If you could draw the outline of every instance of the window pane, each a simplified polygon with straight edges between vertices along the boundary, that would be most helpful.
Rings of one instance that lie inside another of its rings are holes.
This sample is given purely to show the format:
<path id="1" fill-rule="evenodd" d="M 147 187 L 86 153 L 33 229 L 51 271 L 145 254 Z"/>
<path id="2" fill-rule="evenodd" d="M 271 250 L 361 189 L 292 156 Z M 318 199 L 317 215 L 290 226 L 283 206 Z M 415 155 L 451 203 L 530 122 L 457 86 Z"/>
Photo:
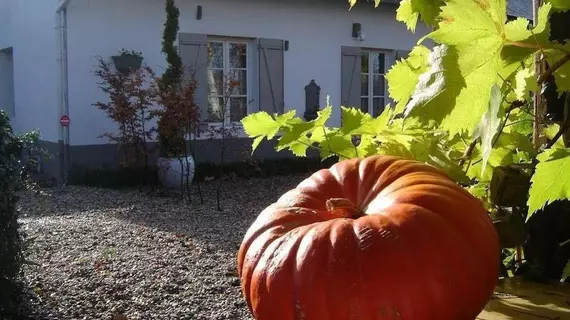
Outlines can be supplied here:
<path id="1" fill-rule="evenodd" d="M 209 42 L 208 45 L 208 58 L 209 66 L 213 68 L 223 68 L 223 43 L 217 42 Z"/>
<path id="2" fill-rule="evenodd" d="M 362 54 L 361 61 L 361 69 L 363 73 L 367 73 L 369 69 L 368 64 L 369 66 L 369 59 L 368 52 L 367 54 L 366 52 Z"/>
<path id="3" fill-rule="evenodd" d="M 208 85 L 209 91 L 211 95 L 223 95 L 223 70 L 208 70 Z"/>
<path id="4" fill-rule="evenodd" d="M 208 119 L 209 122 L 221 122 L 223 118 L 224 105 L 224 101 L 223 97 L 210 96 L 208 100 L 209 100 L 208 111 L 209 116 Z"/>
<path id="5" fill-rule="evenodd" d="M 234 43 L 230 43 L 230 48 L 229 46 L 230 54 L 230 67 L 233 68 L 246 68 L 247 66 L 247 46 L 246 44 Z"/>
<path id="6" fill-rule="evenodd" d="M 384 82 L 384 76 L 380 75 L 374 75 L 373 78 L 373 95 L 376 96 L 383 96 L 385 95 Z"/>
<path id="7" fill-rule="evenodd" d="M 368 98 L 361 98 L 361 108 L 360 108 L 362 112 L 368 113 Z"/>
<path id="8" fill-rule="evenodd" d="M 372 58 L 373 70 L 374 73 L 384 73 L 384 54 L 380 53 L 371 53 Z"/>
<path id="9" fill-rule="evenodd" d="M 233 97 L 231 98 L 230 99 L 230 120 L 233 122 L 237 122 L 243 119 L 247 114 L 247 98 L 245 97 Z"/>
<path id="10" fill-rule="evenodd" d="M 231 76 L 227 84 L 231 95 L 247 95 L 247 70 L 232 70 L 230 73 Z"/>
<path id="11" fill-rule="evenodd" d="M 379 116 L 384 110 L 385 105 L 384 100 L 384 98 L 373 98 L 373 116 Z"/>
<path id="12" fill-rule="evenodd" d="M 369 84 L 368 82 L 369 76 L 364 74 L 362 74 L 361 77 L 361 95 L 363 96 L 367 96 L 369 95 L 369 91 L 368 88 Z"/>

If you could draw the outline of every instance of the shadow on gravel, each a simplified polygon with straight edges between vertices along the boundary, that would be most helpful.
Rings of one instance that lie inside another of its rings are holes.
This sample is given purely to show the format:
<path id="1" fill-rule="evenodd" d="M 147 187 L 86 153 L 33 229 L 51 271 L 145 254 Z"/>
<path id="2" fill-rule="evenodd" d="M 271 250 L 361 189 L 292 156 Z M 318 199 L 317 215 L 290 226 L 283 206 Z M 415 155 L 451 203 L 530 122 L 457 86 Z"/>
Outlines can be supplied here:
<path id="1" fill-rule="evenodd" d="M 23 195 L 19 205 L 24 218 L 37 219 L 52 217 L 68 218 L 84 215 L 100 215 L 105 218 L 112 217 L 148 228 L 154 229 L 214 244 L 219 249 L 236 251 L 244 234 L 257 215 L 267 206 L 278 199 L 283 193 L 297 185 L 306 175 L 293 175 L 263 178 L 224 180 L 221 191 L 221 203 L 222 211 L 217 211 L 216 198 L 216 191 L 219 181 L 213 181 L 200 184 L 205 203 L 200 203 L 197 188 L 193 186 L 191 202 L 173 194 L 166 196 L 134 189 L 124 190 L 117 190 L 76 186 L 41 190 L 45 195 Z M 223 238 L 233 240 L 219 243 L 218 233 L 227 233 Z"/>

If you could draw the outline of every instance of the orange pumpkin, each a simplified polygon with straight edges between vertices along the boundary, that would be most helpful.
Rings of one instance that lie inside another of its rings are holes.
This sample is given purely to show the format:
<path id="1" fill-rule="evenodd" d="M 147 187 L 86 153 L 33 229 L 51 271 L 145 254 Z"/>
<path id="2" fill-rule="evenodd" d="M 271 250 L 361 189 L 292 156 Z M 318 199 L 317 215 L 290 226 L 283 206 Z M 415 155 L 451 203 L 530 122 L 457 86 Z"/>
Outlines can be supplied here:
<path id="1" fill-rule="evenodd" d="M 497 234 L 486 211 L 480 202 L 438 169 L 419 162 L 388 156 L 374 156 L 363 159 L 345 160 L 313 174 L 260 213 L 245 235 L 238 254 L 238 270 L 245 299 L 253 316 L 259 320 L 365 320 L 388 319 L 419 320 L 473 320 L 481 311 L 492 294 L 498 278 L 500 249 Z"/>

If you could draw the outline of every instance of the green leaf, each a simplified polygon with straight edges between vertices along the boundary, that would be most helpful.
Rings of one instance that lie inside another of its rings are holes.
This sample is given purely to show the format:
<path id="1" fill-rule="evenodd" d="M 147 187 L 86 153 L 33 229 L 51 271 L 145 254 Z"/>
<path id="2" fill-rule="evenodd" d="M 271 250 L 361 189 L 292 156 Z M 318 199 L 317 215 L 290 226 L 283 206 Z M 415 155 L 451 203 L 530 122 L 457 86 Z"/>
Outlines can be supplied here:
<path id="1" fill-rule="evenodd" d="M 555 137 L 557 133 L 560 129 L 560 125 L 558 124 L 553 124 L 544 128 L 543 132 L 546 137 L 551 140 Z M 565 148 L 564 142 L 561 136 L 555 143 L 554 142 L 553 148 Z"/>
<path id="2" fill-rule="evenodd" d="M 558 91 L 559 95 L 565 91 L 570 91 L 570 63 L 566 62 L 559 68 L 553 73 Z M 554 49 L 547 50 L 543 50 L 549 65 L 552 66 L 567 55 L 567 53 Z"/>
<path id="3" fill-rule="evenodd" d="M 473 139 L 481 138 L 482 165 L 483 175 L 487 165 L 487 163 L 493 148 L 493 142 L 495 134 L 496 134 L 500 124 L 499 112 L 502 101 L 502 95 L 499 86 L 495 84 L 491 89 L 491 98 L 488 111 L 484 114 L 480 124 L 474 134 Z"/>
<path id="4" fill-rule="evenodd" d="M 444 4 L 445 0 L 433 0 L 429 1 L 423 0 L 404 0 L 400 2 L 396 18 L 399 22 L 404 22 L 410 31 L 415 32 L 415 28 L 417 24 L 418 18 L 421 18 L 424 23 L 429 26 L 435 26 L 437 17 L 440 12 L 440 7 Z"/>
<path id="5" fill-rule="evenodd" d="M 570 10 L 570 2 L 567 1 L 569 0 L 546 0 L 545 2 L 551 4 L 553 8 L 563 10 Z"/>
<path id="6" fill-rule="evenodd" d="M 412 4 L 412 0 L 402 0 L 396 12 L 396 21 L 404 22 L 408 30 L 415 33 L 415 31 L 419 17 L 419 12 L 414 10 Z"/>
<path id="7" fill-rule="evenodd" d="M 516 73 L 515 80 L 515 89 L 516 99 L 522 101 L 526 101 L 530 100 L 530 91 L 535 92 L 539 89 L 535 77 L 535 73 L 534 68 L 525 68 L 520 70 Z"/>
<path id="8" fill-rule="evenodd" d="M 512 22 L 509 22 L 505 28 L 505 46 L 503 47 L 501 55 L 504 60 L 515 63 L 525 59 L 539 50 L 553 47 L 553 45 L 549 40 L 550 32 L 549 16 L 553 5 L 546 3 L 539 8 L 537 19 L 538 24 L 532 28 L 527 28 L 528 23 L 523 23 L 524 19 L 520 18 Z"/>
<path id="9" fill-rule="evenodd" d="M 519 109 L 512 111 L 508 121 L 505 127 L 505 132 L 517 132 L 525 136 L 531 135 L 533 131 L 533 122 L 534 118 L 530 112 L 526 112 L 522 109 Z"/>
<path id="10" fill-rule="evenodd" d="M 405 117 L 414 117 L 425 124 L 428 120 L 433 120 L 439 123 L 452 114 L 462 106 L 456 106 L 456 98 L 461 90 L 465 85 L 459 69 L 457 52 L 452 48 L 445 45 L 441 45 L 434 48 L 428 58 L 428 70 L 420 76 L 414 93 L 405 108 Z M 453 135 L 458 131 L 456 130 L 450 134 Z"/>
<path id="11" fill-rule="evenodd" d="M 294 117 L 296 112 L 294 109 L 288 112 L 278 116 L 274 119 L 271 115 L 264 111 L 251 114 L 243 118 L 241 122 L 243 125 L 245 133 L 251 138 L 255 138 L 252 145 L 252 152 L 254 152 L 264 138 L 273 139 L 286 124 L 290 120 Z"/>
<path id="12" fill-rule="evenodd" d="M 349 135 L 344 135 L 341 131 L 337 131 L 327 136 L 325 140 L 320 144 L 321 154 L 321 159 L 326 159 L 334 155 L 338 155 L 342 159 L 348 159 L 357 157 L 357 150 L 352 141 L 352 137 Z"/>
<path id="13" fill-rule="evenodd" d="M 357 147 L 357 151 L 358 157 L 363 158 L 374 155 L 377 153 L 377 145 L 375 141 L 371 136 L 367 135 L 362 135 L 361 138 L 360 142 Z"/>
<path id="14" fill-rule="evenodd" d="M 528 38 L 531 33 L 531 31 L 527 29 L 530 23 L 529 19 L 519 17 L 519 18 L 509 22 L 505 25 L 505 37 L 510 41 L 520 41 Z"/>
<path id="15" fill-rule="evenodd" d="M 531 185 L 528 203 L 529 209 L 527 219 L 534 213 L 553 201 L 567 199 L 570 197 L 570 149 L 564 148 L 552 148 L 544 151 L 537 156 L 538 164 L 531 180 Z"/>
<path id="16" fill-rule="evenodd" d="M 448 0 L 443 8 L 439 18 L 440 19 L 439 28 L 427 36 L 437 42 L 451 46 L 457 50 L 460 73 L 457 77 L 463 76 L 465 84 L 453 102 L 455 106 L 442 123 L 442 129 L 447 129 L 452 135 L 459 132 L 466 131 L 472 133 L 488 106 L 490 98 L 490 89 L 499 79 L 498 74 L 503 66 L 500 53 L 503 46 L 504 24 L 506 17 L 506 0 L 482 1 L 464 0 Z"/>
<path id="17" fill-rule="evenodd" d="M 395 109 L 395 114 L 402 112 L 404 109 L 415 89 L 419 76 L 427 70 L 427 60 L 430 53 L 429 49 L 423 46 L 415 46 L 409 54 L 408 58 L 397 61 L 390 69 L 386 75 L 390 97 L 397 102 Z"/>
<path id="18" fill-rule="evenodd" d="M 512 150 L 517 150 L 525 152 L 533 156 L 536 154 L 535 150 L 531 140 L 528 136 L 522 134 L 522 133 L 515 131 L 511 132 L 507 132 L 503 131 L 500 135 L 496 143 L 496 147 L 501 147 Z"/>
<path id="19" fill-rule="evenodd" d="M 349 134 L 361 127 L 365 123 L 373 119 L 370 114 L 362 112 L 360 109 L 354 108 L 349 108 L 341 106 L 342 118 L 342 130 L 344 134 Z"/>
<path id="20" fill-rule="evenodd" d="M 288 127 L 279 139 L 275 150 L 280 151 L 289 148 L 294 148 L 295 149 L 294 153 L 298 156 L 305 156 L 307 148 L 311 145 L 307 145 L 308 139 L 307 135 L 315 128 L 314 122 L 299 122 L 288 125 Z"/>
<path id="21" fill-rule="evenodd" d="M 570 278 L 570 259 L 565 266 L 562 273 L 561 280 L 560 282 L 562 283 L 566 282 L 567 279 Z M 567 243 L 566 245 L 568 245 Z"/>

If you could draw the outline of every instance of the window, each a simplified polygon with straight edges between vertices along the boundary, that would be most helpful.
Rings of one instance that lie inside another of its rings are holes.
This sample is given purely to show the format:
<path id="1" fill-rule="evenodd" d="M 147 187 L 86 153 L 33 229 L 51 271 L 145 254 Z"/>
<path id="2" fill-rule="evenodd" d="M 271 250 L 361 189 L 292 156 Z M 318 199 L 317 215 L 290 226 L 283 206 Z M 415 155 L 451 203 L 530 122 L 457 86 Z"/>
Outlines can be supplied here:
<path id="1" fill-rule="evenodd" d="M 386 83 L 385 79 L 386 65 L 386 53 L 375 51 L 364 51 L 362 55 L 361 78 L 361 110 L 366 113 L 370 113 L 374 116 L 380 115 L 383 111 L 386 104 Z"/>
<path id="2" fill-rule="evenodd" d="M 209 117 L 208 122 L 215 123 L 233 123 L 238 122 L 247 115 L 249 97 L 250 77 L 248 54 L 248 42 L 236 40 L 217 40 L 213 39 L 208 41 L 208 79 L 209 95 L 208 99 L 209 103 L 208 108 Z"/>

